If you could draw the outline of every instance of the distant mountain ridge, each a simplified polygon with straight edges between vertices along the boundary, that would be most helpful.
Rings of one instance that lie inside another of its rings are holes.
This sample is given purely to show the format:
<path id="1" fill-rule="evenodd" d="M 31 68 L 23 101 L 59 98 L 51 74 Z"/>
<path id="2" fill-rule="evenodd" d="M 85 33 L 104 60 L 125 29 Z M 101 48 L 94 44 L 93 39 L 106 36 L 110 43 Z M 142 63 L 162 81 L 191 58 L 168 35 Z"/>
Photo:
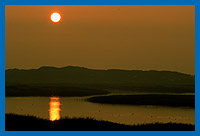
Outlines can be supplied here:
<path id="1" fill-rule="evenodd" d="M 112 69 L 104 70 L 94 69 L 90 69 L 82 67 L 74 66 L 68 66 L 60 68 L 54 67 L 45 66 L 37 69 L 9 69 L 5 71 L 5 82 L 8 83 L 18 83 L 22 84 L 31 83 L 56 83 L 89 84 L 139 84 L 150 84 L 154 83 L 159 84 L 194 84 L 195 82 L 195 76 L 193 75 L 185 74 L 177 72 L 169 71 L 161 71 L 151 70 L 147 71 L 139 70 L 130 70 Z"/>

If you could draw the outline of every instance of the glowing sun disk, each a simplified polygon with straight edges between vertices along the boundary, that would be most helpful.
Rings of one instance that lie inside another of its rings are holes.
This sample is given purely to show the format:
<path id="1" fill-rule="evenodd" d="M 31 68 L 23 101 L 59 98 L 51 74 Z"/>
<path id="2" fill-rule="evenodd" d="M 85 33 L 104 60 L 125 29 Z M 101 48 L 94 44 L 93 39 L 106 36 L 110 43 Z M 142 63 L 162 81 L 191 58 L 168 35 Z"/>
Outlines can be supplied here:
<path id="1" fill-rule="evenodd" d="M 51 17 L 51 21 L 56 23 L 60 21 L 61 19 L 61 15 L 59 13 L 55 12 L 53 14 L 52 12 L 50 19 Z"/>

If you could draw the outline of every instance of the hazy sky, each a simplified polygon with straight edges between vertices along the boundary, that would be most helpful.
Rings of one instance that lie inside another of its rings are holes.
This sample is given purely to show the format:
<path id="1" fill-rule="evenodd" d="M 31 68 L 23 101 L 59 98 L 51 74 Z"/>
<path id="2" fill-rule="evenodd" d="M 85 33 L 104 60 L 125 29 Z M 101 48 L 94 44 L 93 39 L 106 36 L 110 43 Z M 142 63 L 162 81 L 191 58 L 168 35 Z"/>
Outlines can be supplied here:
<path id="1" fill-rule="evenodd" d="M 6 38 L 5 53 L 6 51 L 5 62 L 6 69 L 11 68 L 23 68 L 27 69 L 34 68 L 38 68 L 42 66 L 52 66 L 61 67 L 69 65 L 81 66 L 90 68 L 105 69 L 118 68 L 116 69 L 163 70 L 170 70 L 193 74 L 195 73 L 195 6 L 190 5 L 182 6 L 129 6 L 79 6 L 6 6 L 6 30 L 5 34 Z M 63 19 L 58 23 L 54 23 L 50 21 L 50 15 L 53 11 L 57 11 L 61 13 Z"/>

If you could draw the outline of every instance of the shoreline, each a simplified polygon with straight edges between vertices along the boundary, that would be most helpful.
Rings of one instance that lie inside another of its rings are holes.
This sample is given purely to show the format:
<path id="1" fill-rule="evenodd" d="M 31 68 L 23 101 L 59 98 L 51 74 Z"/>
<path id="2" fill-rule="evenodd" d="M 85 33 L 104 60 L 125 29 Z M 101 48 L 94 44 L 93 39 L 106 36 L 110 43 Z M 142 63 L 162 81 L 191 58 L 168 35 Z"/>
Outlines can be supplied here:
<path id="1" fill-rule="evenodd" d="M 195 108 L 195 95 L 171 95 L 153 94 L 150 94 L 146 95 L 119 95 L 101 96 L 96 96 L 88 98 L 87 101 L 95 103 L 106 104 L 113 104 L 130 105 L 146 105 L 161 106 L 180 107 L 186 107 Z"/>
<path id="2" fill-rule="evenodd" d="M 55 121 L 50 121 L 46 119 L 42 119 L 37 117 L 32 116 L 28 116 L 13 114 L 5 114 L 5 130 L 8 131 L 194 131 L 195 129 L 195 125 L 190 124 L 174 123 L 170 122 L 168 123 L 164 123 L 158 122 L 145 124 L 129 125 L 122 124 L 101 120 L 96 120 L 92 118 L 65 118 Z"/>

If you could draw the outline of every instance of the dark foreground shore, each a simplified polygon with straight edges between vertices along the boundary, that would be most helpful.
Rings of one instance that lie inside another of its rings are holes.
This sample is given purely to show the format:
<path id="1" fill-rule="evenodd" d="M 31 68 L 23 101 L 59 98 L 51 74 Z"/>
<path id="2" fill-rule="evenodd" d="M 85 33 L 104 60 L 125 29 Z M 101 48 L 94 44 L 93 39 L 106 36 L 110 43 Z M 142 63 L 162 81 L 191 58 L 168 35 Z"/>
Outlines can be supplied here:
<path id="1" fill-rule="evenodd" d="M 67 118 L 61 119 L 57 121 L 51 121 L 31 116 L 26 116 L 11 114 L 6 114 L 5 117 L 5 127 L 6 131 L 193 131 L 195 130 L 195 126 L 190 124 L 184 124 L 178 123 L 180 124 L 174 123 L 153 123 L 147 124 L 131 125 L 127 125 L 121 124 L 105 121 L 99 121 L 94 119 L 88 118 Z"/>

